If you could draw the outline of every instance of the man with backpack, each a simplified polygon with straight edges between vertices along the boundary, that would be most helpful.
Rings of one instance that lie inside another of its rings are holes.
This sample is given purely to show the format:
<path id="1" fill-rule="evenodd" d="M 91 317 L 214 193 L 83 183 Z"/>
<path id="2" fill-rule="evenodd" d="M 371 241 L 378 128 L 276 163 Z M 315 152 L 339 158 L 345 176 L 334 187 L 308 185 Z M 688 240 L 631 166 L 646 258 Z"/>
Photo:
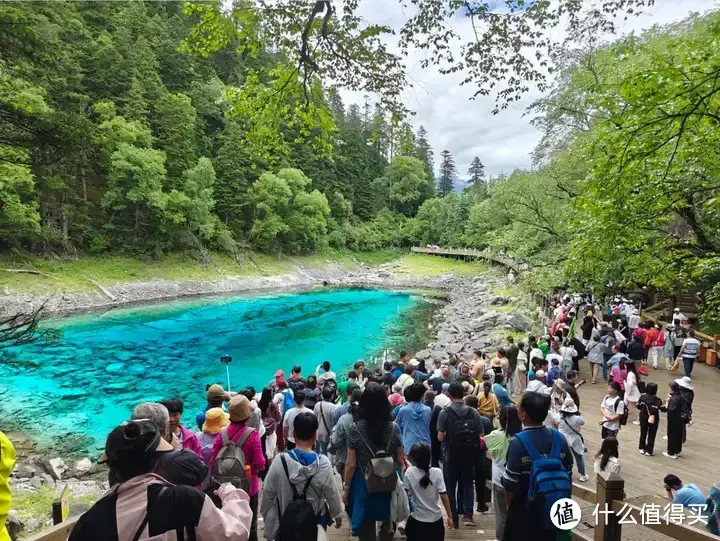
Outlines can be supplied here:
<path id="1" fill-rule="evenodd" d="M 286 412 L 283 421 L 283 433 L 286 442 L 287 450 L 292 450 L 295 446 L 294 429 L 294 425 L 293 425 L 295 417 L 301 413 L 306 412 L 313 414 L 313 411 L 305 406 L 305 400 L 306 396 L 304 390 L 298 390 L 295 394 L 295 407 L 287 411 Z"/>
<path id="2" fill-rule="evenodd" d="M 335 411 L 339 406 L 333 403 L 333 390 L 331 386 L 325 386 L 322 391 L 322 400 L 315 405 L 313 412 L 319 423 L 319 428 L 317 436 L 318 451 L 320 454 L 327 455 L 327 451 L 333 426 L 333 415 Z"/>
<path id="3" fill-rule="evenodd" d="M 265 469 L 265 460 L 258 431 L 250 426 L 248 422 L 253 412 L 253 408 L 246 396 L 239 394 L 231 399 L 228 405 L 230 425 L 222 429 L 213 446 L 209 465 L 213 482 L 218 484 L 229 483 L 246 491 L 250 497 L 250 506 L 252 510 L 252 520 L 249 541 L 257 541 L 257 519 L 258 497 L 260 486 L 258 472 Z"/>
<path id="4" fill-rule="evenodd" d="M 452 401 L 439 415 L 437 423 L 438 439 L 443 445 L 443 474 L 453 514 L 452 518 L 455 528 L 459 528 L 459 516 L 462 511 L 465 526 L 476 527 L 473 520 L 474 486 L 476 455 L 480 450 L 480 438 L 484 435 L 482 419 L 478 411 L 467 406 L 463 401 L 464 393 L 462 384 L 457 381 L 449 385 L 448 392 Z M 462 500 L 462 509 L 458 509 L 458 500 Z M 463 493 L 458 496 L 459 489 Z"/>
<path id="5" fill-rule="evenodd" d="M 550 397 L 539 393 L 524 393 L 518 411 L 524 429 L 511 440 L 508 448 L 506 465 L 502 480 L 508 512 L 503 541 L 525 541 L 529 539 L 541 541 L 556 541 L 558 530 L 552 524 L 550 516 L 553 504 L 561 498 L 571 498 L 572 484 L 571 478 L 573 461 L 566 439 L 556 430 L 546 428 L 543 424 L 550 408 Z M 573 517 L 579 521 L 580 517 Z"/>
<path id="6" fill-rule="evenodd" d="M 326 456 L 315 453 L 313 448 L 317 438 L 318 420 L 309 410 L 300 413 L 293 419 L 293 431 L 295 439 L 295 448 L 281 455 L 274 460 L 265 479 L 260 511 L 264 519 L 264 536 L 269 541 L 313 541 L 317 538 L 318 526 L 327 527 L 326 519 L 328 515 L 334 519 L 336 527 L 340 529 L 344 512 L 339 491 L 335 483 L 334 472 L 330 461 Z"/>
<path id="7" fill-rule="evenodd" d="M 288 385 L 293 392 L 296 392 L 306 387 L 306 381 L 301 375 L 302 366 L 296 364 L 292 369 L 290 377 L 288 381 Z"/>

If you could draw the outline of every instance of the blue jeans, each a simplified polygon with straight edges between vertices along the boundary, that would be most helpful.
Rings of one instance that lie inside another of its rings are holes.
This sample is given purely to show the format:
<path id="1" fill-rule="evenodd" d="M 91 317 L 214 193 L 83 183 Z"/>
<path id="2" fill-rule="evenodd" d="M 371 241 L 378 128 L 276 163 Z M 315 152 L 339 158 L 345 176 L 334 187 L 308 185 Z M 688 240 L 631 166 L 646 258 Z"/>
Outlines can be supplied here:
<path id="1" fill-rule="evenodd" d="M 575 461 L 577 466 L 578 472 L 581 476 L 586 474 L 585 470 L 584 455 L 585 454 L 580 454 L 571 449 Z"/>
<path id="2" fill-rule="evenodd" d="M 466 464 L 462 463 L 456 457 L 451 457 L 450 460 L 443 461 L 443 474 L 447 492 L 451 507 L 454 522 L 458 525 L 460 512 L 465 516 L 472 517 L 474 511 L 473 507 L 474 503 L 474 463 Z"/>
<path id="3" fill-rule="evenodd" d="M 608 380 L 608 369 L 607 360 L 605 359 L 603 359 L 602 366 L 601 364 L 602 368 L 603 379 Z"/>
<path id="4" fill-rule="evenodd" d="M 329 442 L 322 442 L 318 440 L 316 442 L 316 450 L 318 454 L 326 455 L 327 457 L 328 451 Z"/>
<path id="5" fill-rule="evenodd" d="M 685 374 L 685 376 L 690 377 L 692 372 L 695 360 L 695 358 L 693 358 L 683 357 L 683 363 Z"/>

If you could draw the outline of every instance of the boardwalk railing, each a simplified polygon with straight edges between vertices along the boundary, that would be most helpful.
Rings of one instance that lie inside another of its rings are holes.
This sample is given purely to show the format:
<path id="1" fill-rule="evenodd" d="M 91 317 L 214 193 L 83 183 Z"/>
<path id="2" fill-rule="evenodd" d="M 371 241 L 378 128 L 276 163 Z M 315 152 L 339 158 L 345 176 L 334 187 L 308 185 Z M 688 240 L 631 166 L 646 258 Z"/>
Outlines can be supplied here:
<path id="1" fill-rule="evenodd" d="M 529 268 L 526 264 L 519 263 L 514 260 L 488 249 L 484 250 L 479 250 L 467 248 L 429 247 L 412 247 L 411 251 L 415 253 L 420 253 L 428 255 L 436 255 L 467 258 L 467 259 L 478 258 L 483 259 L 491 263 L 496 263 L 509 269 L 517 274 L 522 270 Z"/>
<path id="2" fill-rule="evenodd" d="M 704 530 L 672 522 L 662 516 L 653 516 L 653 523 L 645 523 L 644 509 L 629 502 L 624 501 L 624 481 L 620 475 L 613 473 L 609 474 L 601 473 L 598 477 L 595 491 L 579 484 L 573 484 L 573 497 L 588 502 L 593 506 L 599 506 L 598 511 L 603 510 L 593 515 L 598 519 L 591 531 L 575 528 L 572 533 L 574 541 L 621 541 L 623 524 L 630 524 L 634 527 L 648 528 L 672 539 L 683 541 L 719 541 L 717 537 Z M 652 539 L 647 532 L 642 535 L 643 539 Z"/>

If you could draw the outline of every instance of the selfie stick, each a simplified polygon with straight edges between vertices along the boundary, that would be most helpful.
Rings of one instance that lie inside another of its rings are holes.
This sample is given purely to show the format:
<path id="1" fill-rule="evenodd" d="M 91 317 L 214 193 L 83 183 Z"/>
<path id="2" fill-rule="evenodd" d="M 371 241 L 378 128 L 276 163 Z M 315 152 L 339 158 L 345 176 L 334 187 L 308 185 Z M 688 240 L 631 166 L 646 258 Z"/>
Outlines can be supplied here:
<path id="1" fill-rule="evenodd" d="M 227 392 L 229 393 L 231 392 L 230 385 L 229 367 L 229 363 L 225 363 L 226 365 L 227 386 Z"/>

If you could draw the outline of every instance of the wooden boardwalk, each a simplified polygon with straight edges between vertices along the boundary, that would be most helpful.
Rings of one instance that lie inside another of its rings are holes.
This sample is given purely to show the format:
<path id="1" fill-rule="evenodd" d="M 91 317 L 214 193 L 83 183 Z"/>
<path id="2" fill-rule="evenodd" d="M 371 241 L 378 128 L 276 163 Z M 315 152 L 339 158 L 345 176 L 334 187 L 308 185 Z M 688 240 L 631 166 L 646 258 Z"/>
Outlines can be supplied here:
<path id="1" fill-rule="evenodd" d="M 412 247 L 410 252 L 428 255 L 447 256 L 456 258 L 473 259 L 482 259 L 491 263 L 495 263 L 507 268 L 518 274 L 522 269 L 527 269 L 527 265 L 519 263 L 514 260 L 501 255 L 490 250 L 478 250 L 467 248 L 448 248 L 440 247 L 434 248 Z"/>

